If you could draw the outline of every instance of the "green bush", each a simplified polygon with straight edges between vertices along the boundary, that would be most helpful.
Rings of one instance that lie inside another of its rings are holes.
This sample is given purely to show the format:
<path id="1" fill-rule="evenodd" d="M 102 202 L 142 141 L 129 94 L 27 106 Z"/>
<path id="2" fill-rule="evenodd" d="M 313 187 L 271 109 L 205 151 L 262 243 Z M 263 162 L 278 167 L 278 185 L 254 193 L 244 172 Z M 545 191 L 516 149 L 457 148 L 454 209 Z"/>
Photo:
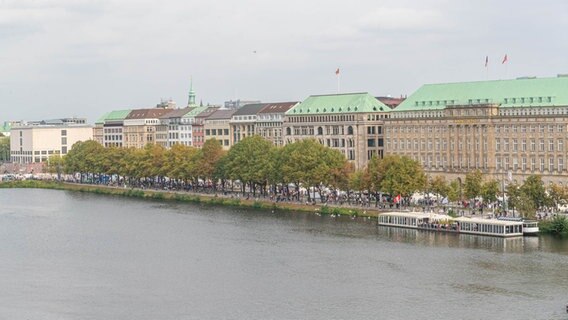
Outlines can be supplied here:
<path id="1" fill-rule="evenodd" d="M 568 235 L 568 218 L 562 215 L 558 215 L 551 219 L 539 222 L 539 228 L 543 233 L 547 233 L 559 235 Z"/>

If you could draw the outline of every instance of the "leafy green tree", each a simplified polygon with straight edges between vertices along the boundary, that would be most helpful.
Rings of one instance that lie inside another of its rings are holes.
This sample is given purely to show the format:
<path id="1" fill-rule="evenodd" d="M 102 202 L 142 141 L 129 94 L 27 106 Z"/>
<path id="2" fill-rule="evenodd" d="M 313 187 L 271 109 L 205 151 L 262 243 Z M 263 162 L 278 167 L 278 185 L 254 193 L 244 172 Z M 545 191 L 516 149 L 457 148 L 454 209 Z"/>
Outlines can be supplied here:
<path id="1" fill-rule="evenodd" d="M 497 195 L 499 192 L 499 181 L 495 180 L 496 179 L 491 179 L 491 180 L 484 182 L 482 185 L 480 194 L 483 198 L 484 203 L 487 204 L 494 202 L 497 200 Z"/>
<path id="2" fill-rule="evenodd" d="M 226 172 L 229 178 L 241 181 L 243 185 L 242 190 L 244 194 L 245 188 L 244 183 L 249 185 L 256 197 L 256 187 L 259 185 L 264 189 L 270 176 L 270 173 L 272 169 L 271 156 L 272 143 L 257 135 L 253 135 L 245 138 L 231 148 L 228 153 L 228 158 L 226 164 Z"/>
<path id="3" fill-rule="evenodd" d="M 339 184 L 346 185 L 347 181 L 338 176 L 350 170 L 343 155 L 338 151 L 324 146 L 314 139 L 304 139 L 284 146 L 281 152 L 280 159 L 280 169 L 282 173 L 283 180 L 287 182 L 295 183 L 298 191 L 300 184 L 308 188 L 321 188 L 321 184 L 338 186 Z M 308 200 L 311 200 L 311 196 L 308 192 Z"/>
<path id="4" fill-rule="evenodd" d="M 403 197 L 407 197 L 418 191 L 424 190 L 427 182 L 426 176 L 420 163 L 406 156 L 390 155 L 379 160 L 378 171 L 379 183 L 381 190 L 392 195 L 402 195 Z"/>
<path id="5" fill-rule="evenodd" d="M 450 188 L 444 176 L 435 176 L 430 180 L 429 185 L 429 190 L 434 193 L 444 198 L 448 197 L 449 189 Z"/>
<path id="6" fill-rule="evenodd" d="M 175 144 L 166 152 L 166 159 L 165 172 L 168 177 L 179 181 L 183 181 L 187 183 L 188 181 L 197 179 L 197 174 L 196 165 L 199 153 L 198 149 L 180 144 Z"/>
<path id="7" fill-rule="evenodd" d="M 458 180 L 455 180 L 451 181 L 448 187 L 448 200 L 451 202 L 455 202 L 461 200 L 461 188 L 460 184 Z"/>
<path id="8" fill-rule="evenodd" d="M 521 191 L 524 196 L 530 201 L 530 206 L 527 205 L 527 208 L 532 208 L 530 209 L 536 210 L 540 209 L 551 204 L 550 200 L 547 195 L 541 177 L 537 175 L 530 175 L 525 181 L 521 187 Z M 535 213 L 529 212 L 533 215 Z"/>
<path id="9" fill-rule="evenodd" d="M 200 150 L 199 155 L 197 166 L 199 167 L 200 171 L 200 176 L 206 179 L 212 180 L 213 184 L 216 185 L 216 181 L 214 178 L 213 180 L 215 171 L 218 161 L 222 158 L 225 153 L 223 149 L 220 141 L 215 139 L 208 139 Z"/>
<path id="10" fill-rule="evenodd" d="M 554 183 L 549 186 L 548 193 L 550 198 L 553 203 L 554 207 L 554 210 L 558 210 L 557 209 L 559 205 L 564 205 L 567 203 L 568 199 L 568 190 L 565 186 Z"/>
<path id="11" fill-rule="evenodd" d="M 481 195 L 482 191 L 483 177 L 481 171 L 477 170 L 467 174 L 465 178 L 464 187 L 464 195 L 470 200 L 475 198 Z"/>
<path id="12" fill-rule="evenodd" d="M 61 157 L 60 155 L 53 155 L 49 156 L 48 161 L 44 164 L 46 171 L 52 174 L 56 174 L 58 175 L 58 179 L 60 179 L 60 175 L 63 171 L 65 167 L 65 157 Z"/>
<path id="13" fill-rule="evenodd" d="M 508 185 L 507 184 L 506 190 L 508 206 L 510 209 L 514 210 L 520 206 L 518 205 L 524 205 L 522 204 L 521 203 L 521 199 L 523 195 L 520 186 L 516 183 L 512 183 Z"/>
<path id="14" fill-rule="evenodd" d="M 10 138 L 8 137 L 2 137 L 4 136 L 0 137 L 0 162 L 3 161 L 9 161 L 10 159 Z"/>
<path id="15" fill-rule="evenodd" d="M 72 148 L 65 157 L 65 172 L 70 173 L 81 173 L 81 182 L 83 182 L 84 174 L 93 173 L 102 173 L 104 170 L 103 166 L 104 148 L 101 144 L 93 140 L 84 141 L 75 143 Z"/>

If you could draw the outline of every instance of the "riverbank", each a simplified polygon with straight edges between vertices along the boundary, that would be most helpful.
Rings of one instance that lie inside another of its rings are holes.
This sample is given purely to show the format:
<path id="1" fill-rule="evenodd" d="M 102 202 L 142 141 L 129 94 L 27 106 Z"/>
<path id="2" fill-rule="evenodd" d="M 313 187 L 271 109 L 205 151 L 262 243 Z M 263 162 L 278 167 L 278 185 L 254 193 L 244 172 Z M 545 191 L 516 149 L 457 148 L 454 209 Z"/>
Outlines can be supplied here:
<path id="1" fill-rule="evenodd" d="M 53 181 L 31 180 L 19 180 L 17 181 L 0 182 L 0 188 L 32 188 L 62 190 L 80 192 L 88 192 L 98 194 L 112 195 L 138 198 L 196 203 L 212 205 L 218 205 L 259 209 L 295 211 L 325 215 L 377 218 L 379 211 L 371 209 L 361 209 L 323 205 L 318 204 L 310 205 L 291 202 L 277 202 L 262 198 L 252 199 L 248 199 L 240 197 L 230 197 L 212 194 L 193 193 L 191 192 L 145 189 L 127 188 L 99 185 L 78 184 Z"/>

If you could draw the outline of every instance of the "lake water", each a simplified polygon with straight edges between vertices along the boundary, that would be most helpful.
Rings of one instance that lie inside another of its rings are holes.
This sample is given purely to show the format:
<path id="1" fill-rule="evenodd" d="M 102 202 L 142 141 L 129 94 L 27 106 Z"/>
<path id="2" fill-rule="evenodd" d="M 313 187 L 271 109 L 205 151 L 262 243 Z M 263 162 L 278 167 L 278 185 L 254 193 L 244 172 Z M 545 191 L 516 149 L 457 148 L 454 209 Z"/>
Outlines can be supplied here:
<path id="1" fill-rule="evenodd" d="M 298 213 L 282 213 L 144 200 L 62 191 L 22 189 L 0 189 L 0 319 L 568 319 L 565 309 L 568 300 L 568 241 L 545 237 L 506 239 L 465 235 L 445 234 L 379 227 L 369 220 L 325 217 Z"/>

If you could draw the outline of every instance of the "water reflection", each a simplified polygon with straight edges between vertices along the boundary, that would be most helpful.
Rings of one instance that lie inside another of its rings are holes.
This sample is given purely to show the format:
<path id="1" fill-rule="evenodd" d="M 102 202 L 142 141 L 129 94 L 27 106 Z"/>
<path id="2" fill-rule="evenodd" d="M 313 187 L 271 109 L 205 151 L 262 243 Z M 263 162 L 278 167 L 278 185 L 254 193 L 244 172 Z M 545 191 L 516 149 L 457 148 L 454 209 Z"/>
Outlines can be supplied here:
<path id="1" fill-rule="evenodd" d="M 544 250 L 558 252 L 563 252 L 560 250 L 566 250 L 566 242 L 560 242 L 547 236 L 541 237 L 523 237 L 507 238 L 483 236 L 467 234 L 462 234 L 446 233 L 429 231 L 382 226 L 378 226 L 377 231 L 380 236 L 392 241 L 424 245 L 429 246 L 477 249 L 483 249 L 494 252 L 511 253 L 522 253 L 540 250 Z"/>

